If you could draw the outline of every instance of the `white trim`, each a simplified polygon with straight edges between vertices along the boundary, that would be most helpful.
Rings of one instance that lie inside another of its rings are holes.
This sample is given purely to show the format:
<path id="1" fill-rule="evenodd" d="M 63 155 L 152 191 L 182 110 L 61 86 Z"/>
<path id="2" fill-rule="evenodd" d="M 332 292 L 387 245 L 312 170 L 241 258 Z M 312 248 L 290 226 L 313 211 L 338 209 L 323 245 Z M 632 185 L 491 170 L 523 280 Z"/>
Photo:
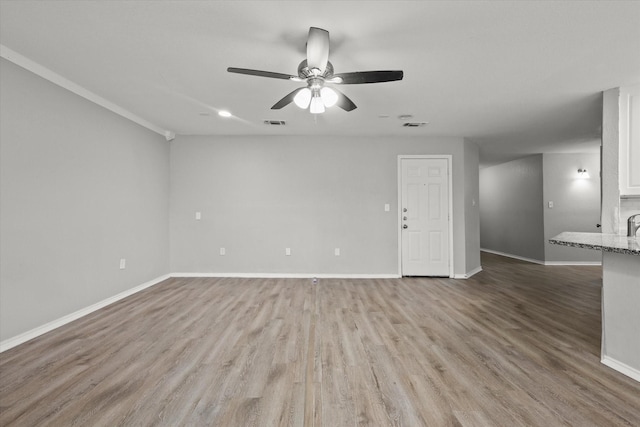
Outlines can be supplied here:
<path id="1" fill-rule="evenodd" d="M 611 358 L 607 356 L 602 356 L 601 363 L 629 377 L 639 382 L 640 382 L 640 370 L 637 369 Z"/>
<path id="2" fill-rule="evenodd" d="M 16 336 L 0 342 L 0 353 L 10 349 L 71 322 L 125 298 L 170 278 L 170 275 L 167 274 L 127 290 L 89 306 L 35 328 Z"/>
<path id="3" fill-rule="evenodd" d="M 471 270 L 471 271 L 466 273 L 466 274 L 468 278 L 473 276 L 474 275 L 483 271 L 482 266 L 479 266 L 475 269 Z"/>
<path id="4" fill-rule="evenodd" d="M 449 278 L 455 278 L 454 269 L 454 259 L 453 220 L 453 165 L 452 161 L 453 155 L 446 155 L 398 155 L 397 162 L 398 186 L 398 223 L 397 227 L 398 239 L 398 275 L 402 277 L 402 227 L 401 221 L 402 213 L 402 182 L 401 159 L 447 159 L 448 186 L 448 201 L 449 219 L 448 223 L 449 233 Z"/>
<path id="5" fill-rule="evenodd" d="M 597 261 L 546 261 L 545 260 L 544 265 L 549 266 L 601 266 L 603 262 Z"/>
<path id="6" fill-rule="evenodd" d="M 550 266 L 598 266 L 602 265 L 602 262 L 596 261 L 542 261 L 511 254 L 501 252 L 483 248 L 480 248 L 481 251 L 498 255 L 516 259 L 541 265 Z"/>
<path id="7" fill-rule="evenodd" d="M 479 249 L 484 252 L 490 253 L 498 255 L 503 256 L 520 260 L 537 264 L 542 265 L 544 265 L 544 261 L 537 260 L 516 255 L 501 252 L 483 248 Z"/>
<path id="8" fill-rule="evenodd" d="M 0 43 L 0 57 L 1 57 L 55 84 L 76 94 L 133 122 L 165 137 L 169 141 L 175 137 L 174 133 L 168 130 L 163 129 L 156 125 L 111 102 L 67 79 L 47 68 L 29 59 L 5 46 Z"/>
<path id="9" fill-rule="evenodd" d="M 210 273 L 198 273 L 176 272 L 170 274 L 170 277 L 183 278 L 209 277 L 212 278 L 298 278 L 311 279 L 315 278 L 322 279 L 396 279 L 402 277 L 396 274 L 325 274 L 297 273 Z"/>
<path id="10" fill-rule="evenodd" d="M 478 273 L 482 271 L 482 267 L 480 266 L 464 274 L 457 274 L 452 277 L 455 279 L 467 279 Z"/>

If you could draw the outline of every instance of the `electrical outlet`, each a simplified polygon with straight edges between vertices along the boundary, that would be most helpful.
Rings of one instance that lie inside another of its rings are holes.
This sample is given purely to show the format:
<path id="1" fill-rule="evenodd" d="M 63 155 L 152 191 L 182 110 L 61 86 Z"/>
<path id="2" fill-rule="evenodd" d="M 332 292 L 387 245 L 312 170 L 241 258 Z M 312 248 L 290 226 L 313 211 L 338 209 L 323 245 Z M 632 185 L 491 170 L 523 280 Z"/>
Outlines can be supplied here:
<path id="1" fill-rule="evenodd" d="M 226 248 L 222 247 L 223 248 L 220 248 L 219 254 L 222 256 L 226 255 Z"/>
<path id="2" fill-rule="evenodd" d="M 340 248 L 335 248 L 334 251 L 334 255 L 336 256 L 340 256 Z"/>
<path id="3" fill-rule="evenodd" d="M 121 259 L 120 260 L 119 268 L 121 269 L 125 269 L 126 267 L 126 259 L 123 258 Z"/>
<path id="4" fill-rule="evenodd" d="M 197 220 L 201 220 L 201 212 L 195 212 L 195 219 Z"/>
<path id="5" fill-rule="evenodd" d="M 291 254 L 291 249 L 289 248 L 285 248 L 285 254 L 286 256 L 290 256 Z"/>
<path id="6" fill-rule="evenodd" d="M 385 212 L 389 212 L 390 210 L 390 204 L 385 204 L 384 206 L 384 210 Z"/>

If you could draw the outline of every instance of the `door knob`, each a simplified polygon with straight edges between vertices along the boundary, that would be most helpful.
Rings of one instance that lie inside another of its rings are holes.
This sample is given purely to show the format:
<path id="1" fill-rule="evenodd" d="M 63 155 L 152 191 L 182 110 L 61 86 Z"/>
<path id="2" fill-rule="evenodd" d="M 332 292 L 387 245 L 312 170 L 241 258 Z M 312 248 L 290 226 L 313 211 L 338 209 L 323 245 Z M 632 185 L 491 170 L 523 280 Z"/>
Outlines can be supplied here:
<path id="1" fill-rule="evenodd" d="M 402 228 L 405 229 L 409 228 L 408 227 L 407 223 L 406 225 L 405 223 Z"/>
<path id="2" fill-rule="evenodd" d="M 403 219 L 404 220 L 406 221 L 407 220 L 407 216 L 404 216 Z"/>
<path id="3" fill-rule="evenodd" d="M 407 208 L 403 208 L 403 212 L 407 212 Z"/>

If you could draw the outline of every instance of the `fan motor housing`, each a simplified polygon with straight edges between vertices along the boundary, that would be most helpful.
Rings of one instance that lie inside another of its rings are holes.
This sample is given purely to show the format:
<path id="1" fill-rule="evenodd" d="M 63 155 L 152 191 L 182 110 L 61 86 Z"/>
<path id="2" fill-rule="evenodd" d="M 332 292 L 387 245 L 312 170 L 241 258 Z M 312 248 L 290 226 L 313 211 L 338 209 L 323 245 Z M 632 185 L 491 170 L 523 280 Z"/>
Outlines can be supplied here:
<path id="1" fill-rule="evenodd" d="M 309 68 L 307 64 L 307 60 L 305 59 L 299 64 L 298 69 L 298 75 L 300 78 L 305 80 L 309 78 L 321 78 L 325 79 L 333 76 L 334 70 L 332 64 L 328 60 L 324 72 L 318 75 L 314 75 L 313 71 Z"/>

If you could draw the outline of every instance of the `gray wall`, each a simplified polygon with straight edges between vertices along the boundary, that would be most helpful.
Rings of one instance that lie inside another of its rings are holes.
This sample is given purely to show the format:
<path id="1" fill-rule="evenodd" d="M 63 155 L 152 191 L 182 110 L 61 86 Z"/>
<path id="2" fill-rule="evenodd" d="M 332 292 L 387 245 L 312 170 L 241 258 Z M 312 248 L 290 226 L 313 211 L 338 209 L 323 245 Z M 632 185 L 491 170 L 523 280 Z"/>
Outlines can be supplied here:
<path id="1" fill-rule="evenodd" d="M 397 156 L 401 154 L 452 154 L 453 160 L 454 273 L 460 277 L 479 268 L 479 219 L 471 200 L 477 199 L 478 175 L 478 147 L 459 138 L 317 137 L 179 137 L 170 145 L 164 138 L 6 61 L 0 60 L 0 157 L 1 161 L 0 198 L 0 342 L 87 307 L 170 272 L 345 274 L 398 274 Z M 127 258 L 127 269 L 119 270 L 119 258 Z M 284 255 L 285 246 L 293 249 L 290 258 Z M 227 248 L 227 256 L 219 256 L 219 247 Z M 341 257 L 333 256 L 335 247 L 341 248 Z M 195 221 L 195 211 L 202 212 L 202 220 Z M 384 212 L 384 203 L 390 204 L 390 212 Z"/>
<path id="2" fill-rule="evenodd" d="M 466 271 L 471 272 L 477 269 L 481 266 L 480 251 L 476 249 L 480 247 L 480 221 L 479 198 L 479 147 L 475 144 L 466 142 L 464 147 L 465 165 L 465 217 L 466 255 Z"/>
<path id="3" fill-rule="evenodd" d="M 169 172 L 169 147 L 164 138 L 73 94 L 2 59 L 0 63 L 0 157 L 1 161 L 0 198 L 0 340 L 8 339 L 153 279 L 169 272 L 168 232 Z M 119 258 L 127 258 L 127 269 L 119 270 Z"/>
<path id="4" fill-rule="evenodd" d="M 637 284 L 637 279 L 640 275 L 640 264 L 635 256 L 609 253 L 604 252 L 603 257 L 603 282 L 602 359 L 604 363 L 628 375 L 635 374 L 636 380 L 640 371 L 640 341 L 638 337 L 638 324 L 640 324 L 640 313 L 638 309 L 640 302 L 640 288 Z M 602 173 L 603 196 L 602 215 L 603 233 L 617 234 L 624 230 L 624 217 L 620 218 L 621 203 L 619 188 L 619 161 L 620 137 L 619 133 L 620 113 L 619 101 L 620 87 L 603 92 Z"/>
<path id="5" fill-rule="evenodd" d="M 595 152 L 585 154 L 543 154 L 544 193 L 545 261 L 550 262 L 601 262 L 602 254 L 598 251 L 560 246 L 548 243 L 549 239 L 564 231 L 583 232 L 601 232 L 596 226 L 600 221 L 600 156 Z M 580 178 L 577 172 L 578 168 L 587 169 L 590 178 Z M 553 201 L 554 207 L 548 208 L 548 201 Z"/>
<path id="6" fill-rule="evenodd" d="M 598 251 L 565 247 L 548 244 L 549 239 L 564 231 L 585 232 L 599 232 L 595 225 L 600 222 L 600 156 L 596 153 L 581 153 L 577 154 L 538 154 L 480 170 L 480 184 L 481 206 L 480 210 L 481 248 L 547 263 L 599 263 L 602 258 Z M 578 177 L 579 168 L 588 169 L 589 179 Z M 553 202 L 553 208 L 549 208 L 549 201 Z"/>
<path id="7" fill-rule="evenodd" d="M 602 147 L 602 232 L 618 234 L 621 230 L 620 211 L 619 170 L 619 153 L 620 149 L 619 144 L 619 118 L 620 114 L 619 107 L 620 88 L 614 88 L 603 92 Z"/>
<path id="8" fill-rule="evenodd" d="M 477 148 L 471 148 L 466 159 L 471 165 L 465 166 L 465 142 L 460 138 L 311 137 L 263 137 L 239 136 L 217 137 L 179 136 L 171 143 L 171 266 L 172 272 L 203 273 L 373 274 L 398 274 L 398 225 L 397 156 L 401 154 L 453 154 L 454 272 L 463 275 L 474 261 L 467 262 L 467 254 L 479 253 L 479 246 L 465 235 L 464 225 L 467 220 L 473 237 L 473 212 L 464 213 L 467 205 L 465 186 L 472 187 L 477 184 Z M 334 248 L 341 248 L 341 257 L 334 256 Z M 221 247 L 227 248 L 225 257 L 218 254 Z M 285 247 L 291 248 L 292 256 L 285 256 Z M 468 173 L 465 183 L 465 167 L 476 169 Z M 195 212 L 201 212 L 202 220 L 195 220 Z M 390 212 L 383 211 L 386 203 L 390 204 Z"/>
<path id="9" fill-rule="evenodd" d="M 535 155 L 480 170 L 480 235 L 482 248 L 503 253 L 544 262 L 544 221 L 542 201 L 543 197 L 543 170 L 542 155 Z"/>

